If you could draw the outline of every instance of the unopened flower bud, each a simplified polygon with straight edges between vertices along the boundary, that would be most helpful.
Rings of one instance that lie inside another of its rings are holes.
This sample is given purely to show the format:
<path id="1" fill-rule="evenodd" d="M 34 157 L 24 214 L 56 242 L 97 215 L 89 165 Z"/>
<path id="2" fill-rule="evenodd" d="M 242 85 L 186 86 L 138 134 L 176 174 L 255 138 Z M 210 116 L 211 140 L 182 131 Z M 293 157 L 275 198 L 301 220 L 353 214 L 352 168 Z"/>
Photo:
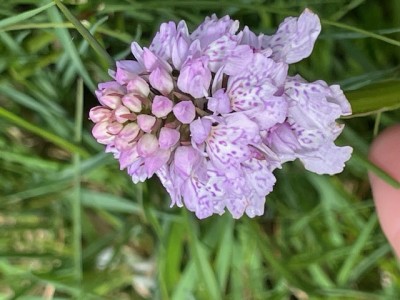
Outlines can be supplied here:
<path id="1" fill-rule="evenodd" d="M 131 141 L 136 138 L 139 133 L 140 129 L 138 125 L 135 123 L 130 123 L 125 126 L 124 127 L 118 135 L 118 137 L 127 141 Z"/>
<path id="2" fill-rule="evenodd" d="M 161 149 L 167 149 L 173 146 L 178 142 L 180 138 L 180 134 L 178 130 L 165 127 L 161 128 L 159 136 L 159 145 Z"/>
<path id="3" fill-rule="evenodd" d="M 174 86 L 173 81 L 171 76 L 165 69 L 158 67 L 153 71 L 152 71 L 149 77 L 150 84 L 162 94 L 164 95 L 168 95 L 172 90 Z"/>
<path id="4" fill-rule="evenodd" d="M 190 59 L 185 62 L 182 67 L 180 74 L 178 78 L 177 85 L 180 90 L 191 95 L 196 98 L 207 96 L 211 81 L 212 78 L 211 73 L 207 66 L 208 62 L 208 56 L 203 56 L 196 59 Z"/>
<path id="5" fill-rule="evenodd" d="M 173 106 L 173 102 L 168 98 L 164 96 L 158 96 L 158 95 L 154 97 L 152 105 L 152 114 L 159 118 L 161 118 L 167 116 L 172 110 Z"/>
<path id="6" fill-rule="evenodd" d="M 110 134 L 115 135 L 119 133 L 123 128 L 123 125 L 117 122 L 113 122 L 111 123 L 107 126 L 107 130 Z"/>
<path id="7" fill-rule="evenodd" d="M 189 47 L 190 41 L 189 41 L 182 36 L 181 36 L 179 37 L 178 37 L 173 46 L 172 51 L 172 61 L 174 65 L 177 70 L 181 70 L 180 69 L 187 56 L 187 54 Z"/>
<path id="8" fill-rule="evenodd" d="M 97 123 L 105 120 L 108 119 L 111 113 L 111 110 L 102 106 L 98 106 L 93 108 L 92 108 L 89 113 L 89 118 L 95 123 Z"/>
<path id="9" fill-rule="evenodd" d="M 195 116 L 195 107 L 192 101 L 181 101 L 173 107 L 173 112 L 176 117 L 180 122 L 184 124 L 188 124 L 194 120 Z"/>
<path id="10" fill-rule="evenodd" d="M 114 142 L 117 149 L 121 151 L 125 150 L 130 148 L 133 140 L 137 137 L 140 131 L 140 130 L 139 126 L 135 123 L 129 123 L 122 129 L 116 137 Z"/>
<path id="11" fill-rule="evenodd" d="M 133 112 L 140 112 L 142 109 L 142 103 L 138 97 L 134 94 L 133 93 L 129 93 L 122 98 L 122 103 Z"/>
<path id="12" fill-rule="evenodd" d="M 140 73 L 142 70 L 142 68 L 138 62 L 134 61 L 127 60 L 123 60 L 121 61 L 117 61 L 116 63 L 117 69 L 114 75 L 115 78 L 117 82 L 121 84 L 125 84 L 129 82 L 129 81 L 138 77 L 136 74 Z"/>
<path id="13" fill-rule="evenodd" d="M 138 76 L 136 76 L 128 82 L 127 87 L 127 91 L 130 93 L 136 94 L 141 96 L 146 97 L 149 95 L 150 91 L 148 84 L 145 80 Z"/>
<path id="14" fill-rule="evenodd" d="M 119 96 L 115 95 L 104 95 L 99 98 L 99 102 L 103 105 L 108 107 L 112 109 L 116 109 L 120 104 L 121 106 L 121 100 Z"/>
<path id="15" fill-rule="evenodd" d="M 137 122 L 141 130 L 142 130 L 147 133 L 151 131 L 156 121 L 156 118 L 153 116 L 142 114 L 137 116 Z"/>
<path id="16" fill-rule="evenodd" d="M 111 142 L 114 138 L 114 135 L 113 135 L 107 131 L 107 127 L 109 126 L 109 122 L 105 121 L 98 123 L 93 127 L 92 132 L 93 135 L 99 143 L 103 144 L 107 144 Z"/>
<path id="17" fill-rule="evenodd" d="M 115 81 L 107 81 L 109 82 L 99 83 L 98 86 L 98 90 L 95 91 L 97 97 L 100 98 L 101 96 L 113 94 L 117 94 L 121 95 L 125 93 L 126 92 L 125 88 Z"/>
<path id="18" fill-rule="evenodd" d="M 159 147 L 158 145 L 158 141 L 155 135 L 154 135 L 147 133 L 140 138 L 138 142 L 137 147 L 138 154 L 142 157 L 147 157 L 154 153 Z"/>
<path id="19" fill-rule="evenodd" d="M 119 123 L 123 123 L 129 120 L 131 112 L 129 110 L 126 106 L 121 106 L 117 108 L 114 113 L 115 118 Z"/>

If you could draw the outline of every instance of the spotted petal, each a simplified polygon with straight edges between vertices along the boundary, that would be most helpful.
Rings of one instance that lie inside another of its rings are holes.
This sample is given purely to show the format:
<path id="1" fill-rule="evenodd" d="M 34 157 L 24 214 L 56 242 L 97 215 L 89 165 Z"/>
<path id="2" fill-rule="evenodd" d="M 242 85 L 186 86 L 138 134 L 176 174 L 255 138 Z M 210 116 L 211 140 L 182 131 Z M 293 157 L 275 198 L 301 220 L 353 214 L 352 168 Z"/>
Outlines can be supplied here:
<path id="1" fill-rule="evenodd" d="M 318 174 L 327 174 L 331 175 L 336 174 L 342 172 L 346 161 L 350 159 L 352 151 L 352 148 L 347 146 L 343 147 L 339 147 L 333 143 L 326 144 L 322 147 L 318 148 L 318 150 L 302 155 L 299 157 L 302 162 L 307 170 L 314 172 Z"/>
<path id="2" fill-rule="evenodd" d="M 247 45 L 238 45 L 238 40 L 227 35 L 225 35 L 211 43 L 205 48 L 204 53 L 209 57 L 209 61 L 208 65 L 211 71 L 215 73 L 222 67 L 224 68 L 223 72 L 228 75 L 233 75 L 241 73 L 241 71 L 245 69 L 251 61 L 253 52 L 251 48 Z"/>
<path id="3" fill-rule="evenodd" d="M 273 49 L 272 58 L 277 61 L 281 61 L 289 64 L 297 62 L 309 56 L 313 50 L 314 44 L 321 30 L 321 25 L 318 16 L 308 9 L 306 9 L 300 16 L 299 18 L 291 17 L 286 18 L 283 23 L 281 23 L 276 33 L 269 37 L 264 35 L 263 48 L 269 48 Z"/>
<path id="4" fill-rule="evenodd" d="M 211 128 L 211 132 L 206 142 L 206 151 L 215 167 L 228 170 L 233 174 L 237 174 L 237 167 L 239 163 L 244 161 L 251 156 L 251 152 L 248 146 L 253 143 L 257 143 L 259 136 L 259 127 L 247 117 L 243 114 L 237 113 L 231 115 L 225 119 L 225 122 Z"/>
<path id="5" fill-rule="evenodd" d="M 225 16 L 222 18 L 218 19 L 215 14 L 210 17 L 206 17 L 203 23 L 198 26 L 193 32 L 190 36 L 193 40 L 199 40 L 202 48 L 204 48 L 211 43 L 224 35 L 228 34 L 233 35 L 238 30 L 239 26 L 239 21 L 231 20 L 229 16 Z"/>

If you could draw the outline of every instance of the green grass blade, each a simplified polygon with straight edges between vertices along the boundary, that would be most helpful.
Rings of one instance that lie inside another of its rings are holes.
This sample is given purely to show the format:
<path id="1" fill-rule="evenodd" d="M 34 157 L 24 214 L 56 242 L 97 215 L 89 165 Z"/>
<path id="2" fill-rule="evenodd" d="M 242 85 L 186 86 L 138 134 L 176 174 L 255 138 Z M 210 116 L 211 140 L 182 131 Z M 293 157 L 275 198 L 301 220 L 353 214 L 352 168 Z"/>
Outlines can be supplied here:
<path id="1" fill-rule="evenodd" d="M 14 86 L 12 86 L 8 84 L 2 84 L 0 87 L 0 92 L 3 96 L 7 96 L 8 98 L 14 102 L 20 104 L 18 105 L 24 106 L 37 113 L 43 116 L 49 117 L 51 114 L 48 107 L 27 94 L 21 92 Z"/>
<path id="2" fill-rule="evenodd" d="M 133 202 L 121 197 L 107 193 L 103 193 L 89 190 L 83 188 L 81 191 L 82 200 L 82 204 L 86 207 L 114 212 L 129 214 L 141 214 L 144 212 L 139 205 Z"/>
<path id="3" fill-rule="evenodd" d="M 259 250 L 264 257 L 265 261 L 269 264 L 271 268 L 291 284 L 303 290 L 309 290 L 311 289 L 308 283 L 299 278 L 294 274 L 291 271 L 287 263 L 280 258 L 274 253 L 277 252 L 274 248 L 271 242 L 269 237 L 266 236 L 264 232 L 262 232 L 257 224 L 252 224 L 249 220 L 246 224 L 246 228 L 249 233 L 253 235 L 254 239 L 257 241 Z"/>
<path id="4" fill-rule="evenodd" d="M 368 272 L 368 270 L 374 267 L 374 265 L 378 264 L 380 259 L 386 255 L 391 252 L 391 248 L 389 244 L 383 244 L 369 255 L 363 258 L 352 270 L 351 274 L 349 278 L 349 281 L 354 282 L 367 272 Z"/>
<path id="5" fill-rule="evenodd" d="M 353 269 L 357 263 L 358 260 L 361 254 L 361 252 L 365 245 L 368 241 L 373 230 L 378 224 L 378 220 L 376 214 L 372 214 L 369 220 L 366 224 L 352 247 L 352 248 L 348 254 L 347 258 L 344 262 L 338 273 L 337 277 L 337 281 L 339 286 L 343 286 L 347 285 L 348 281 L 352 274 Z"/>
<path id="6" fill-rule="evenodd" d="M 81 208 L 81 159 L 79 154 L 75 153 L 73 157 L 73 163 L 75 172 L 74 181 L 72 201 L 73 238 L 74 260 L 75 279 L 78 285 L 80 285 L 83 279 L 82 260 L 82 243 L 81 245 L 82 229 L 81 225 L 82 223 L 81 217 L 82 213 Z M 83 103 L 83 81 L 79 78 L 77 85 L 75 117 L 75 122 L 74 139 L 75 143 L 80 143 L 82 138 Z"/>
<path id="7" fill-rule="evenodd" d="M 1 107 L 0 108 L 0 117 L 1 117 L 9 121 L 45 139 L 66 150 L 71 153 L 78 153 L 84 157 L 88 157 L 90 155 L 86 151 L 78 146 L 73 144 L 58 136 L 28 122 L 18 116 L 7 110 Z"/>
<path id="8" fill-rule="evenodd" d="M 60 41 L 64 48 L 65 52 L 68 56 L 77 71 L 91 91 L 94 91 L 96 88 L 87 70 L 84 65 L 80 56 L 74 44 L 71 36 L 67 29 L 63 28 L 54 28 L 54 32 L 55 31 Z M 60 14 L 57 8 L 53 7 L 49 9 L 49 18 L 55 23 L 62 23 L 62 19 Z"/>
<path id="9" fill-rule="evenodd" d="M 390 81 L 373 84 L 354 91 L 350 91 L 344 92 L 349 101 L 352 107 L 353 115 L 348 118 L 368 115 L 400 108 L 400 81 L 396 80 L 397 81 Z"/>
<path id="10" fill-rule="evenodd" d="M 47 4 L 38 8 L 24 12 L 14 16 L 0 20 L 0 30 L 5 27 L 15 24 L 30 18 L 46 10 L 55 5 L 55 3 L 51 2 Z"/>
<path id="11" fill-rule="evenodd" d="M 27 168 L 41 170 L 49 172 L 53 172 L 59 170 L 62 166 L 62 164 L 37 157 L 33 156 L 26 155 L 5 151 L 0 150 L 0 156 L 2 160 L 21 165 Z"/>
<path id="12" fill-rule="evenodd" d="M 46 195 L 53 193 L 57 193 L 61 192 L 68 187 L 69 184 L 64 182 L 57 182 L 59 183 L 42 184 L 26 190 L 19 191 L 15 193 L 10 194 L 6 196 L 2 196 L 2 200 L 1 204 L 4 205 L 10 204 L 14 204 L 20 201 L 34 197 L 36 197 Z"/>
<path id="13" fill-rule="evenodd" d="M 114 67 L 115 63 L 113 59 L 105 50 L 96 40 L 92 35 L 82 24 L 68 9 L 67 7 L 58 0 L 54 0 L 55 3 L 69 21 L 74 25 L 76 29 L 98 54 L 108 63 L 109 67 Z"/>
<path id="14" fill-rule="evenodd" d="M 160 276 L 160 280 L 164 281 L 167 287 L 170 292 L 174 291 L 176 285 L 179 279 L 181 272 L 181 266 L 183 258 L 183 253 L 185 238 L 185 229 L 181 223 L 175 222 L 171 224 L 171 225 L 167 233 L 164 234 L 167 238 L 165 250 L 165 254 L 167 254 L 163 256 L 163 261 L 162 268 Z"/>
<path id="15" fill-rule="evenodd" d="M 316 292 L 322 296 L 322 298 L 315 298 L 318 299 L 347 299 L 356 300 L 354 299 L 361 300 L 382 300 L 391 299 L 383 296 L 376 293 L 365 292 L 356 290 L 332 288 L 333 289 L 323 289 Z M 391 298 L 394 299 L 396 298 Z"/>
<path id="16" fill-rule="evenodd" d="M 187 226 L 189 239 L 190 249 L 192 255 L 195 261 L 197 270 L 199 273 L 199 277 L 204 285 L 205 291 L 208 295 L 210 299 L 221 299 L 221 296 L 217 279 L 210 265 L 205 249 L 196 236 L 194 222 L 191 215 L 185 211 L 186 218 L 185 218 Z"/>
<path id="17" fill-rule="evenodd" d="M 317 284 L 321 287 L 328 288 L 333 288 L 335 285 L 323 269 L 322 267 L 315 263 L 312 263 L 308 269 L 310 273 L 314 279 Z"/>
<path id="18" fill-rule="evenodd" d="M 389 174 L 363 156 L 356 152 L 354 153 L 353 154 L 352 159 L 356 161 L 359 165 L 364 167 L 368 170 L 372 172 L 387 183 L 395 188 L 400 188 L 400 182 L 395 179 Z"/>
<path id="19" fill-rule="evenodd" d="M 217 251 L 215 266 L 218 280 L 221 291 L 223 291 L 226 289 L 230 268 L 231 270 L 232 253 L 234 245 L 234 239 L 233 234 L 234 226 L 234 222 L 230 215 L 225 214 L 220 218 L 225 218 L 225 222 L 221 235 L 224 236 L 220 239 L 220 243 Z"/>
<path id="20" fill-rule="evenodd" d="M 76 28 L 70 22 L 58 23 L 46 22 L 42 22 L 44 23 L 30 23 L 18 24 L 6 27 L 2 30 L 7 31 L 16 31 L 30 29 L 41 29 L 62 28 L 67 28 L 71 29 Z"/>
<path id="21" fill-rule="evenodd" d="M 380 40 L 389 44 L 400 47 L 400 41 L 395 40 L 375 33 L 352 26 L 342 23 L 326 20 L 321 20 L 322 24 L 330 25 L 335 27 L 342 28 L 347 30 L 352 31 L 365 35 L 365 36 Z"/>
<path id="22" fill-rule="evenodd" d="M 191 292 L 197 284 L 199 279 L 198 278 L 198 274 L 194 260 L 190 260 L 186 265 L 184 270 L 181 273 L 180 281 L 178 283 L 175 288 L 171 297 L 171 299 L 176 300 L 195 299 L 195 298 L 192 292 Z"/>

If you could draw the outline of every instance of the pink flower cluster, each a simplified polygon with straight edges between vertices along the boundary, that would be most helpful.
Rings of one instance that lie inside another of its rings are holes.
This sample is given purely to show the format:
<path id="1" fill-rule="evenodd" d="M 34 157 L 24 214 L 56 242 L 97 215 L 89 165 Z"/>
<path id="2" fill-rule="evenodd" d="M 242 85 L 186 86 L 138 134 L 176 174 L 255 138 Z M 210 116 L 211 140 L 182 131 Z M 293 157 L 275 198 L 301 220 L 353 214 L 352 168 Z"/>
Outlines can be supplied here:
<path id="1" fill-rule="evenodd" d="M 351 107 L 338 85 L 329 86 L 323 81 L 308 82 L 298 75 L 288 76 L 288 66 L 310 55 L 321 29 L 319 17 L 306 9 L 298 18 L 290 17 L 285 19 L 273 36 L 254 34 L 247 26 L 239 32 L 239 23 L 228 16 L 219 19 L 214 15 L 208 18 L 190 34 L 184 21 L 163 23 L 148 49 L 142 48 L 134 41 L 131 48 L 135 60 L 118 61 L 116 70 L 109 73 L 115 80 L 100 84 L 96 93 L 101 105 L 91 109 L 90 118 L 95 124 L 92 135 L 120 162 L 121 169 L 126 169 L 134 182 L 143 181 L 156 174 L 170 195 L 173 205 L 184 206 L 201 218 L 223 213 L 227 209 L 235 219 L 246 213 L 250 218 L 264 213 L 265 196 L 271 192 L 276 180 L 272 172 L 285 162 L 299 159 L 307 170 L 320 174 L 333 174 L 341 172 L 352 151 L 351 147 L 338 147 L 333 143 L 344 127 L 334 121 L 341 116 L 351 114 Z"/>

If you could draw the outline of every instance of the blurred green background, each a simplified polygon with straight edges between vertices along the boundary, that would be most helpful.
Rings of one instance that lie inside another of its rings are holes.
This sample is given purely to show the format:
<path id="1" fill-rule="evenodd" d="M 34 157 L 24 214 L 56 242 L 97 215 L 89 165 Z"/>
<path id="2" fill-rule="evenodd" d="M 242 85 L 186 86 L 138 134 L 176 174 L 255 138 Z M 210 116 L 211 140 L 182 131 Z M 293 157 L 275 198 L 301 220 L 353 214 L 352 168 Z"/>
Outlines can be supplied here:
<path id="1" fill-rule="evenodd" d="M 375 112 L 343 120 L 347 127 L 338 143 L 352 145 L 355 153 L 342 174 L 335 176 L 319 176 L 309 173 L 297 162 L 285 164 L 282 170 L 274 171 L 278 179 L 274 192 L 267 197 L 265 215 L 254 219 L 233 220 L 229 213 L 200 221 L 190 212 L 169 206 L 169 198 L 156 178 L 135 186 L 128 176 L 91 136 L 91 125 L 87 111 L 98 103 L 93 94 L 97 82 L 108 80 L 106 60 L 92 49 L 62 12 L 51 1 L 14 0 L 0 3 L 0 299 L 335 299 L 400 299 L 400 267 L 378 225 L 367 177 L 367 151 L 374 134 L 400 120 L 400 111 Z M 323 28 L 311 57 L 291 67 L 290 73 L 299 73 L 311 82 L 318 79 L 341 84 L 356 107 L 361 113 L 366 95 L 374 95 L 372 106 L 380 108 L 386 100 L 398 107 L 400 91 L 391 82 L 400 78 L 400 1 L 349 0 L 271 1 L 252 0 L 200 1 L 69 0 L 63 2 L 71 13 L 87 28 L 114 59 L 130 57 L 130 43 L 134 40 L 147 46 L 162 21 L 186 19 L 190 29 L 194 28 L 208 15 L 215 13 L 219 16 L 228 14 L 256 32 L 271 34 L 287 15 L 298 16 L 306 6 L 321 16 Z M 368 84 L 389 81 L 390 89 L 368 90 Z M 357 91 L 367 85 L 366 93 Z"/>

